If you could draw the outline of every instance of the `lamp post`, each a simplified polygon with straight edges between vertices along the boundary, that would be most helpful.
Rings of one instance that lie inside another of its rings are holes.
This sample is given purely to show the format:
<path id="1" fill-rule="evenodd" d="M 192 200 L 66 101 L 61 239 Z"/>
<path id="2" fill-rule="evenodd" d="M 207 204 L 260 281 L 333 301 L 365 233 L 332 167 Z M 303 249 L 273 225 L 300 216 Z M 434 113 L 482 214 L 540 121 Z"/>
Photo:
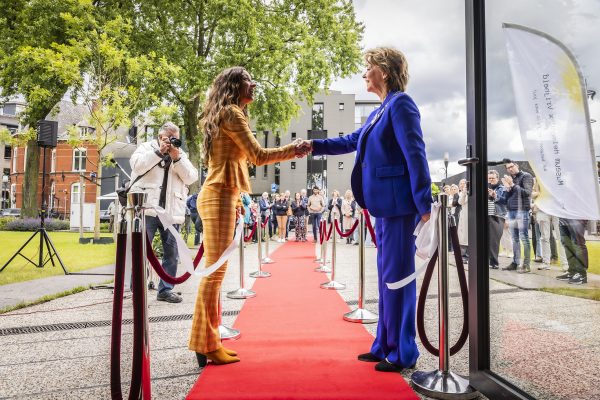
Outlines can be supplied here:
<path id="1" fill-rule="evenodd" d="M 444 159 L 444 173 L 445 175 L 444 184 L 447 180 L 447 173 L 449 161 L 449 154 L 448 152 L 444 152 L 443 161 Z"/>

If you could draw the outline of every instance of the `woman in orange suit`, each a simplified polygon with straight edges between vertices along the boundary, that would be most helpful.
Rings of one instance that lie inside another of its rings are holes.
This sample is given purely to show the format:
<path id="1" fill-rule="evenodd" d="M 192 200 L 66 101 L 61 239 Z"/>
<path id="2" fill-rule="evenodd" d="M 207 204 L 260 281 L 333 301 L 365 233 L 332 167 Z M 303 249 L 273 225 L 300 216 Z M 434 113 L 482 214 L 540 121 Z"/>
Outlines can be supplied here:
<path id="1" fill-rule="evenodd" d="M 249 127 L 247 105 L 252 102 L 256 85 L 252 80 L 249 73 L 243 67 L 232 67 L 221 72 L 214 80 L 200 120 L 200 126 L 204 133 L 204 149 L 205 165 L 208 165 L 208 174 L 197 200 L 197 207 L 203 223 L 206 265 L 211 265 L 218 260 L 233 238 L 236 219 L 236 213 L 240 215 L 240 192 L 251 192 L 249 181 L 248 162 L 258 166 L 291 159 L 301 154 L 294 143 L 279 148 L 265 149 L 260 146 Z M 227 267 L 226 263 L 211 275 L 202 279 L 198 291 L 189 344 L 189 349 L 196 352 L 199 366 L 204 367 L 209 360 L 218 365 L 231 363 L 240 361 L 235 351 L 222 346 L 218 330 L 219 320 L 219 299 L 222 281 Z"/>

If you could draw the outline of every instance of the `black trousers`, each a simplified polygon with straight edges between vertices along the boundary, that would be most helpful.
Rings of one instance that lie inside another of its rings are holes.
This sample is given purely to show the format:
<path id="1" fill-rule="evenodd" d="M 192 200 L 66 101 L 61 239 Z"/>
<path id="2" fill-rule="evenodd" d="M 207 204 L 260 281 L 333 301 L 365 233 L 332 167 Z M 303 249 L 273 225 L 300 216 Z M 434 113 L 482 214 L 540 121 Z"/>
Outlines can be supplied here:
<path id="1" fill-rule="evenodd" d="M 560 218 L 559 221 L 559 226 L 561 241 L 564 247 L 569 267 L 568 272 L 572 274 L 579 273 L 584 276 L 587 276 L 588 262 L 588 252 L 584 235 L 587 222 L 586 220 L 580 220 Z"/>
<path id="2" fill-rule="evenodd" d="M 489 264 L 492 266 L 498 266 L 499 264 L 498 258 L 500 242 L 503 232 L 504 222 L 504 218 L 497 216 L 488 216 L 489 245 Z"/>

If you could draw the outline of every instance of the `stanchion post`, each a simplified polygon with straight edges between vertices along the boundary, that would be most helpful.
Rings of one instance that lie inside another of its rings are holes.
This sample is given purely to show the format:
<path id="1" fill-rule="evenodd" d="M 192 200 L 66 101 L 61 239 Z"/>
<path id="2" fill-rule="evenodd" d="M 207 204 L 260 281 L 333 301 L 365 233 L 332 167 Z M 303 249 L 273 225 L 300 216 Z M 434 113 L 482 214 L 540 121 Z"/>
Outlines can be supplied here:
<path id="1" fill-rule="evenodd" d="M 226 296 L 232 299 L 244 299 L 254 297 L 257 295 L 254 291 L 245 288 L 245 283 L 244 260 L 244 246 L 245 240 L 243 232 L 240 239 L 239 256 L 239 262 L 240 284 L 240 288 L 236 290 L 227 293 Z"/>
<path id="2" fill-rule="evenodd" d="M 327 282 L 321 284 L 320 287 L 324 289 L 338 290 L 342 290 L 346 288 L 346 285 L 335 281 L 336 256 L 336 252 L 337 232 L 335 225 L 336 221 L 332 219 L 332 227 L 333 231 L 332 236 L 332 247 L 331 276 L 331 280 Z"/>
<path id="3" fill-rule="evenodd" d="M 271 273 L 266 271 L 262 271 L 262 223 L 260 215 L 260 211 L 257 214 L 257 226 L 258 244 L 257 242 L 258 248 L 258 271 L 253 272 L 249 274 L 250 277 L 259 278 L 263 278 L 270 277 Z"/>
<path id="4" fill-rule="evenodd" d="M 326 223 L 328 214 L 325 212 L 323 215 L 323 232 L 322 237 L 323 235 L 322 249 L 321 262 L 319 267 L 315 268 L 315 272 L 328 273 L 333 272 L 327 266 L 327 221 Z"/>
<path id="5" fill-rule="evenodd" d="M 449 362 L 450 354 L 448 321 L 449 323 L 448 262 L 448 219 L 447 208 L 448 196 L 442 192 L 438 197 L 441 206 L 439 219 L 437 222 L 439 231 L 438 256 L 438 300 L 439 322 L 439 369 L 432 371 L 415 371 L 411 377 L 411 382 L 416 391 L 427 396 L 438 399 L 472 399 L 478 397 L 479 393 L 470 386 L 468 379 L 450 371 Z"/>
<path id="6" fill-rule="evenodd" d="M 219 297 L 219 324 L 218 329 L 221 340 L 235 340 L 240 338 L 241 334 L 239 330 L 232 328 L 226 326 L 222 324 L 222 299 L 220 294 Z M 243 238 L 243 233 L 242 236 Z"/>
<path id="7" fill-rule="evenodd" d="M 359 274 L 358 297 L 358 308 L 343 315 L 343 319 L 347 321 L 366 324 L 367 323 L 374 323 L 378 321 L 378 315 L 363 308 L 365 285 L 365 220 L 364 214 L 360 211 L 359 222 Z"/>
<path id="8" fill-rule="evenodd" d="M 268 236 L 267 234 L 267 238 L 265 242 L 265 255 L 262 260 L 262 264 L 270 264 L 274 262 L 269 256 L 269 244 L 271 239 L 269 234 Z M 270 222 L 267 222 L 267 224 L 268 226 Z M 268 232 L 268 229 L 265 231 Z"/>
<path id="9" fill-rule="evenodd" d="M 128 192 L 128 201 L 131 206 L 131 228 L 133 233 L 142 233 L 142 249 L 141 253 L 143 260 L 141 264 L 143 269 L 141 285 L 138 287 L 133 286 L 133 290 L 139 290 L 143 291 L 141 306 L 144 318 L 141 326 L 143 339 L 142 346 L 142 356 L 147 360 L 148 368 L 142 367 L 142 377 L 141 392 L 145 387 L 149 388 L 148 393 L 142 393 L 144 398 L 151 398 L 151 384 L 149 363 L 150 361 L 149 326 L 147 303 L 148 305 L 146 286 L 147 288 L 146 265 L 146 242 L 145 238 L 146 234 L 144 206 L 147 200 L 147 193 L 141 192 Z"/>

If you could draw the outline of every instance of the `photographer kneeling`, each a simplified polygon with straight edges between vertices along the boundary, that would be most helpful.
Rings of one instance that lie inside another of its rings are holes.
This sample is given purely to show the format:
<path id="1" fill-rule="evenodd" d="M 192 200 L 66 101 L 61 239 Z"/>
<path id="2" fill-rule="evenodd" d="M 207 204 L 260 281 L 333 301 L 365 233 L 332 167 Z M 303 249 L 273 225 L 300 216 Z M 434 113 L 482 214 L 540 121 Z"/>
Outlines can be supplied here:
<path id="1" fill-rule="evenodd" d="M 171 122 L 167 122 L 160 128 L 157 140 L 143 143 L 137 148 L 130 160 L 132 171 L 132 178 L 135 182 L 130 192 L 144 192 L 148 194 L 147 206 L 161 206 L 172 217 L 175 223 L 174 227 L 178 230 L 185 218 L 186 202 L 188 191 L 187 185 L 194 183 L 198 178 L 198 171 L 190 162 L 185 152 L 180 149 L 181 144 L 179 128 Z M 147 209 L 145 218 L 147 234 L 151 242 L 158 228 L 163 247 L 163 255 L 162 264 L 165 271 L 171 276 L 175 277 L 177 273 L 178 252 L 175 238 L 168 231 L 164 229 L 154 209 Z M 172 291 L 173 285 L 165 282 L 161 279 L 158 288 L 157 300 L 173 303 L 178 303 L 182 301 L 182 297 Z"/>

